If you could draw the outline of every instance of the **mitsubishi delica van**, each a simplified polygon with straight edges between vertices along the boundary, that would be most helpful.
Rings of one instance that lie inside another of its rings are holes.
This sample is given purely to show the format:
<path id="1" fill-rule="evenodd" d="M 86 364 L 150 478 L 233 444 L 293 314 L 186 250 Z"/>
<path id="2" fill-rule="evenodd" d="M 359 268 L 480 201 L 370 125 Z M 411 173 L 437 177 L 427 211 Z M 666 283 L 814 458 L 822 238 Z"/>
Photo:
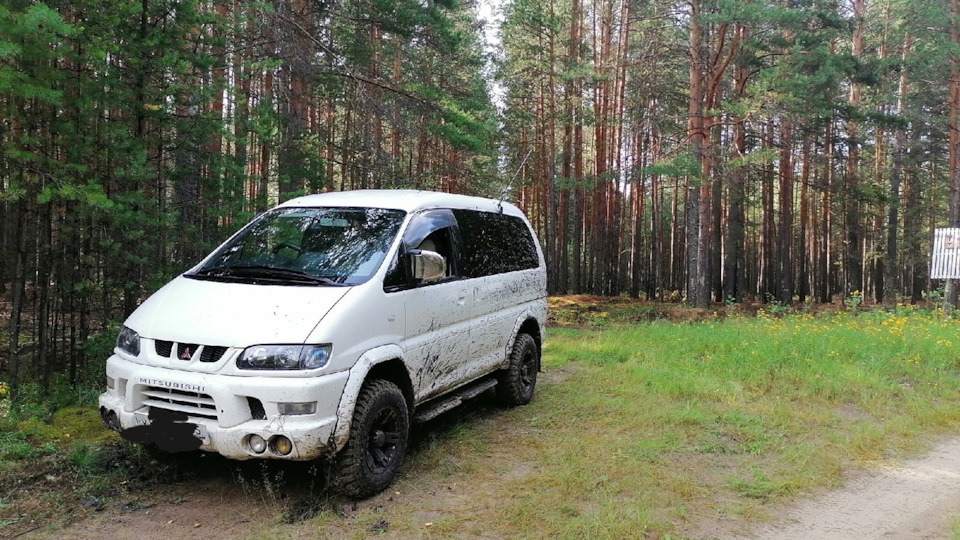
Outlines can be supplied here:
<path id="1" fill-rule="evenodd" d="M 546 316 L 546 275 L 543 254 L 527 219 L 515 205 L 488 199 L 420 191 L 367 190 L 310 195 L 292 200 L 258 216 L 203 261 L 153 294 L 126 320 L 106 367 L 107 389 L 98 399 L 104 423 L 133 441 L 150 442 L 168 450 L 201 449 L 236 459 L 265 458 L 297 460 L 331 459 L 332 486 L 350 497 L 367 497 L 392 483 L 406 450 L 411 424 L 433 417 L 491 388 L 507 406 L 526 405 L 532 398 L 539 368 Z"/>

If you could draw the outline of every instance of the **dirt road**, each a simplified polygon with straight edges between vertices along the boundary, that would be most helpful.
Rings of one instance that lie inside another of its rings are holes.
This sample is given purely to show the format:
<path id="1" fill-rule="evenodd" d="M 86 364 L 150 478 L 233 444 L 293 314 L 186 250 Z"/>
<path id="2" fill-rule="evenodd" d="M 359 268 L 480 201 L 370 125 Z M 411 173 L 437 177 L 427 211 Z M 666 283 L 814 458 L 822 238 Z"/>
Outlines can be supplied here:
<path id="1" fill-rule="evenodd" d="M 807 539 L 830 540 L 907 539 L 948 539 L 957 537 L 951 534 L 951 525 L 960 519 L 960 438 L 953 438 L 942 443 L 919 458 L 900 464 L 886 466 L 874 472 L 860 476 L 844 487 L 817 498 L 799 502 L 782 513 L 782 517 L 771 524 L 755 527 L 753 535 L 746 537 L 755 540 L 792 540 Z"/>

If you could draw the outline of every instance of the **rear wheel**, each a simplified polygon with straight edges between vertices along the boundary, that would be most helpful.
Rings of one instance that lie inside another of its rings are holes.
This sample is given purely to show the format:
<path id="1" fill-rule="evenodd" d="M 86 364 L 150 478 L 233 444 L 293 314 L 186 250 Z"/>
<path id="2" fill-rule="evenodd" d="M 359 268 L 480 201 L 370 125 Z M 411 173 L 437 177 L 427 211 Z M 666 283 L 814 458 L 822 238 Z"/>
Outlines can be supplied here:
<path id="1" fill-rule="evenodd" d="M 529 334 L 519 333 L 516 338 L 511 351 L 510 360 L 508 368 L 499 373 L 497 389 L 498 396 L 503 403 L 509 406 L 527 405 L 531 400 L 535 389 L 540 358 L 535 340 Z"/>
<path id="2" fill-rule="evenodd" d="M 384 380 L 374 380 L 364 384 L 357 401 L 348 441 L 336 460 L 337 478 L 336 489 L 351 498 L 365 498 L 382 490 L 393 482 L 406 451 L 410 426 L 408 410 L 403 394 L 394 383 Z"/>

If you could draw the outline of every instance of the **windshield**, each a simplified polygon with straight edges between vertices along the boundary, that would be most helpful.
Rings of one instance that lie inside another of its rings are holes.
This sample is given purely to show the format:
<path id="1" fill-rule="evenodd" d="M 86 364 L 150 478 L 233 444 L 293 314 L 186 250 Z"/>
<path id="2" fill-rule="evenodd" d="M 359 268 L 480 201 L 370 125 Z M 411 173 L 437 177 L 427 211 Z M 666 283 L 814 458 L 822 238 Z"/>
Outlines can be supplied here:
<path id="1" fill-rule="evenodd" d="M 365 282 L 376 272 L 397 234 L 406 213 L 396 210 L 353 208 L 279 208 L 267 212 L 217 251 L 195 272 L 187 276 L 199 279 L 234 280 L 251 281 L 256 283 L 354 285 Z"/>

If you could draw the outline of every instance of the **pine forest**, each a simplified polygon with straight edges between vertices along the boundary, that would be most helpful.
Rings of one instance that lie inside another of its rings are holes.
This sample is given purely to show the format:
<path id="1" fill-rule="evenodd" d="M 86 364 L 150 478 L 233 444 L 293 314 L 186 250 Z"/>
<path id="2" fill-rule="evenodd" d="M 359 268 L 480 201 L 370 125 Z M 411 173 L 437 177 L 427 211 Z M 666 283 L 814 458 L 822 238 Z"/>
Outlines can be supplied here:
<path id="1" fill-rule="evenodd" d="M 532 220 L 546 257 L 550 294 L 620 295 L 706 307 L 714 303 L 837 303 L 853 297 L 871 303 L 910 303 L 941 293 L 956 302 L 956 290 L 929 276 L 933 229 L 960 225 L 960 0 L 174 0 L 1 0 L 0 5 L 0 289 L 0 358 L 8 382 L 91 384 L 102 377 L 100 350 L 111 348 L 118 324 L 151 292 L 192 265 L 256 214 L 297 195 L 334 190 L 392 188 L 437 190 L 496 198 L 503 193 Z"/>

